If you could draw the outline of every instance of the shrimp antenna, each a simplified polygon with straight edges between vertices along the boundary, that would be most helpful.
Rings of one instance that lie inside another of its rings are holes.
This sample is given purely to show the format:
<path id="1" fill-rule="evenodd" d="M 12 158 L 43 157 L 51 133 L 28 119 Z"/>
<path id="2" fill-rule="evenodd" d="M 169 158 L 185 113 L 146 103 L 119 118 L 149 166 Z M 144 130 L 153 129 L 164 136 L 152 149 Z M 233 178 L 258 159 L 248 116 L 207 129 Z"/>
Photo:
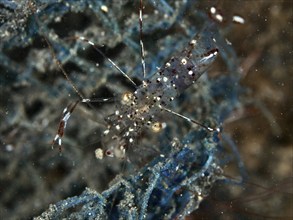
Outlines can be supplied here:
<path id="1" fill-rule="evenodd" d="M 179 117 L 184 119 L 189 122 L 197 125 L 204 128 L 205 129 L 210 132 L 220 132 L 220 128 L 212 128 L 208 126 L 206 126 L 199 122 L 187 117 L 176 112 L 162 106 L 160 106 L 160 108 L 166 111 Z"/>
<path id="2" fill-rule="evenodd" d="M 57 58 L 54 52 L 52 45 L 49 40 L 45 37 L 44 38 L 47 44 L 48 45 L 51 52 L 52 56 L 55 60 L 59 68 L 62 72 L 65 77 L 71 85 L 74 90 L 82 100 L 85 99 L 84 97 L 78 89 L 75 83 L 72 81 L 63 67 L 61 63 Z"/>
<path id="3" fill-rule="evenodd" d="M 132 83 L 135 87 L 136 88 L 137 88 L 137 84 L 126 74 L 128 73 L 126 73 L 117 65 L 116 65 L 114 61 L 113 61 L 102 52 L 96 45 L 97 44 L 95 44 L 91 41 L 82 36 L 78 36 L 74 37 L 70 37 L 66 39 L 69 39 L 80 40 L 85 42 L 92 46 L 99 54 L 103 56 L 103 58 L 108 60 L 120 73 Z"/>
<path id="4" fill-rule="evenodd" d="M 143 19 L 142 21 L 143 7 L 142 0 L 140 0 L 139 15 L 139 25 L 140 41 L 140 46 L 141 58 L 141 62 L 143 74 L 144 79 L 146 77 L 146 73 L 145 58 L 145 53 L 143 41 L 142 36 L 143 38 Z"/>

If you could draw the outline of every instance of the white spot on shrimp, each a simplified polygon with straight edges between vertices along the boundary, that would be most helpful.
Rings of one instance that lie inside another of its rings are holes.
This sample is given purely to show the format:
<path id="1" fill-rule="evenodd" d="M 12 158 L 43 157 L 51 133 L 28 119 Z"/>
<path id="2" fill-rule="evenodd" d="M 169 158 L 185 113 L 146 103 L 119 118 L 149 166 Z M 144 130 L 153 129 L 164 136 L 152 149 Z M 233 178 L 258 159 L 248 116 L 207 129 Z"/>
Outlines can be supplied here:
<path id="1" fill-rule="evenodd" d="M 216 8 L 215 7 L 211 7 L 210 10 L 211 13 L 214 14 L 216 13 Z"/>
<path id="2" fill-rule="evenodd" d="M 63 113 L 67 112 L 68 111 L 67 106 L 63 111 Z"/>
<path id="3" fill-rule="evenodd" d="M 190 43 L 191 45 L 195 45 L 197 42 L 197 41 L 193 39 Z"/>
<path id="4" fill-rule="evenodd" d="M 148 85 L 146 81 L 142 81 L 143 86 L 145 89 Z"/>
<path id="5" fill-rule="evenodd" d="M 212 53 L 207 56 L 202 58 L 203 61 L 207 60 L 217 55 L 218 52 L 216 51 Z"/>
<path id="6" fill-rule="evenodd" d="M 187 61 L 184 57 L 181 61 L 181 64 L 186 65 L 187 63 Z"/>
<path id="7" fill-rule="evenodd" d="M 102 5 L 101 8 L 102 11 L 106 13 L 108 13 L 108 7 L 104 5 Z"/>
<path id="8" fill-rule="evenodd" d="M 88 40 L 88 43 L 93 46 L 95 46 L 95 44 L 91 41 Z"/>
<path id="9" fill-rule="evenodd" d="M 223 16 L 219 14 L 218 15 L 217 13 L 216 18 L 219 22 L 222 22 L 223 20 Z"/>

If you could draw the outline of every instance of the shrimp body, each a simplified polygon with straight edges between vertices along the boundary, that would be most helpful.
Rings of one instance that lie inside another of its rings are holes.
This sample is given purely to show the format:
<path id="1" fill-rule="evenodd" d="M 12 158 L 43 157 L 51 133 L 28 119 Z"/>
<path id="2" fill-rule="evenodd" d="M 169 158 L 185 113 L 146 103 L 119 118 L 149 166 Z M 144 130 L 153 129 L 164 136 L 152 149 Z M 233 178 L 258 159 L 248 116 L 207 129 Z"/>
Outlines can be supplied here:
<path id="1" fill-rule="evenodd" d="M 170 106 L 171 102 L 195 82 L 211 65 L 217 56 L 218 52 L 212 29 L 209 27 L 203 30 L 195 36 L 184 50 L 170 58 L 161 69 L 149 79 L 144 80 L 134 93 L 127 92 L 122 95 L 121 100 L 121 104 L 117 106 L 117 110 L 112 114 L 105 118 L 108 125 L 106 130 L 104 131 L 103 144 L 106 149 L 105 154 L 109 156 L 124 157 L 126 149 L 132 145 L 143 128 L 150 127 L 155 133 L 163 127 L 156 119 L 158 114 Z M 102 158 L 101 153 L 97 158 Z"/>

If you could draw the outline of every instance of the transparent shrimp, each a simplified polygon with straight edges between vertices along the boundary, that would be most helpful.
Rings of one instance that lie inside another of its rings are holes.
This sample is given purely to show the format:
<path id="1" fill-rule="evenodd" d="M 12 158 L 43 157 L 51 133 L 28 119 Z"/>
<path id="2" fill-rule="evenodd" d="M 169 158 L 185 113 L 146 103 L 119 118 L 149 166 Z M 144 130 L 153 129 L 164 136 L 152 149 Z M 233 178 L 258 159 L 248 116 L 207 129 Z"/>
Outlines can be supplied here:
<path id="1" fill-rule="evenodd" d="M 127 92 L 122 95 L 120 103 L 114 113 L 105 118 L 108 126 L 103 135 L 103 143 L 106 148 L 105 152 L 106 156 L 124 157 L 125 152 L 134 142 L 137 137 L 141 132 L 143 128 L 148 127 L 154 132 L 160 131 L 165 125 L 160 123 L 157 116 L 163 111 L 167 111 L 188 121 L 199 125 L 210 131 L 214 131 L 215 129 L 205 126 L 191 119 L 177 113 L 169 109 L 173 100 L 177 97 L 197 80 L 211 65 L 217 56 L 218 52 L 215 40 L 213 36 L 211 27 L 207 27 L 194 37 L 183 51 L 175 55 L 155 74 L 149 79 L 144 80 L 134 93 Z M 102 158 L 102 149 L 97 149 L 96 154 L 98 158 Z"/>
<path id="2" fill-rule="evenodd" d="M 173 111 L 170 109 L 172 101 L 193 84 L 197 81 L 200 76 L 209 68 L 216 58 L 219 52 L 215 38 L 215 24 L 205 26 L 198 34 L 197 33 L 183 50 L 173 56 L 150 78 L 146 78 L 144 56 L 143 40 L 140 41 L 142 58 L 142 66 L 144 79 L 139 86 L 110 59 L 103 54 L 93 42 L 83 37 L 74 37 L 77 39 L 87 42 L 105 58 L 126 78 L 137 88 L 134 92 L 126 92 L 121 96 L 120 101 L 116 106 L 116 110 L 105 118 L 106 124 L 106 128 L 103 132 L 102 143 L 103 146 L 98 148 L 95 152 L 97 158 L 102 159 L 104 155 L 112 157 L 124 158 L 126 150 L 130 148 L 135 142 L 138 136 L 145 128 L 149 128 L 152 132 L 156 133 L 162 130 L 167 124 L 159 122 L 159 116 L 161 112 L 167 112 L 175 115 L 189 122 L 200 126 L 211 132 L 219 130 L 204 125 L 192 119 Z M 61 151 L 62 139 L 66 125 L 72 113 L 79 102 L 90 103 L 92 100 L 84 98 L 77 88 L 67 75 L 60 62 L 56 59 L 59 66 L 65 76 L 82 100 L 71 104 L 64 109 L 57 133 L 53 141 L 52 146 L 57 142 Z M 140 35 L 142 35 L 142 6 L 140 9 Z"/>

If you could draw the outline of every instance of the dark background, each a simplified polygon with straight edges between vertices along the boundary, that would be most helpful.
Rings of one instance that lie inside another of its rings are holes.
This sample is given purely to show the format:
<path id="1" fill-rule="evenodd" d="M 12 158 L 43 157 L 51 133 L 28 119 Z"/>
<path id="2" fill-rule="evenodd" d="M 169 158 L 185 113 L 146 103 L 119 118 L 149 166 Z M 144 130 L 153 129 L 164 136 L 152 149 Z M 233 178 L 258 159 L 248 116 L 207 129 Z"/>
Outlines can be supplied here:
<path id="1" fill-rule="evenodd" d="M 188 38 L 188 32 L 193 30 L 191 23 L 193 12 L 207 13 L 210 6 L 217 5 L 227 22 L 221 26 L 228 32 L 227 36 L 235 50 L 242 70 L 241 81 L 242 91 L 239 98 L 241 105 L 231 113 L 224 123 L 224 131 L 230 134 L 237 145 L 249 177 L 241 186 L 223 184 L 215 185 L 211 194 L 188 219 L 244 219 L 292 219 L 292 149 L 293 143 L 292 130 L 293 116 L 292 71 L 292 1 L 271 0 L 243 1 L 195 1 L 180 20 L 171 27 L 158 21 L 172 22 L 154 13 L 155 6 L 146 3 L 145 14 L 152 15 L 144 19 L 144 39 L 149 70 L 153 71 L 177 48 L 168 48 L 168 35 L 178 39 L 178 49 Z M 61 113 L 65 106 L 78 98 L 57 67 L 43 38 L 30 33 L 39 31 L 31 20 L 38 9 L 42 10 L 47 5 L 41 2 L 24 1 L 15 8 L 6 2 L 0 3 L 1 14 L 1 44 L 0 75 L 1 79 L 0 134 L 1 145 L 0 164 L 0 218 L 5 219 L 28 219 L 39 214 L 48 208 L 49 204 L 71 196 L 80 194 L 86 186 L 99 191 L 106 189 L 109 181 L 119 173 L 127 172 L 121 168 L 122 162 L 113 160 L 97 161 L 93 153 L 103 129 L 100 122 L 112 104 L 97 105 L 97 111 L 91 111 L 86 105 L 77 108 L 67 129 L 61 157 L 57 148 L 52 151 L 50 143 L 55 134 Z M 45 14 L 38 19 L 45 24 L 58 35 L 54 42 L 62 45 L 64 38 L 76 34 L 94 36 L 93 41 L 106 45 L 105 53 L 127 72 L 140 72 L 140 57 L 138 45 L 138 4 L 124 3 L 108 3 L 109 17 L 115 16 L 120 29 L 114 30 L 112 26 L 108 27 L 99 14 L 84 10 L 77 10 L 70 13 L 56 12 L 59 16 Z M 110 82 L 104 87 L 100 82 L 113 71 L 101 56 L 90 50 L 86 49 L 84 53 L 80 52 L 68 62 L 63 60 L 64 66 L 84 94 L 101 97 L 119 94 L 130 87 L 121 76 L 117 76 L 118 84 Z M 226 176 L 239 179 L 239 171 L 232 164 L 224 167 Z M 228 20 L 234 14 L 238 14 L 245 18 L 245 25 L 230 25 Z M 219 63 L 208 73 L 215 78 L 224 71 Z M 87 71 L 75 65 L 80 57 L 86 57 L 89 61 L 84 66 Z M 90 65 L 90 61 L 101 63 L 97 70 L 94 64 Z M 81 4 L 75 8 L 87 8 Z M 62 53 L 58 53 L 58 58 L 62 60 Z"/>

